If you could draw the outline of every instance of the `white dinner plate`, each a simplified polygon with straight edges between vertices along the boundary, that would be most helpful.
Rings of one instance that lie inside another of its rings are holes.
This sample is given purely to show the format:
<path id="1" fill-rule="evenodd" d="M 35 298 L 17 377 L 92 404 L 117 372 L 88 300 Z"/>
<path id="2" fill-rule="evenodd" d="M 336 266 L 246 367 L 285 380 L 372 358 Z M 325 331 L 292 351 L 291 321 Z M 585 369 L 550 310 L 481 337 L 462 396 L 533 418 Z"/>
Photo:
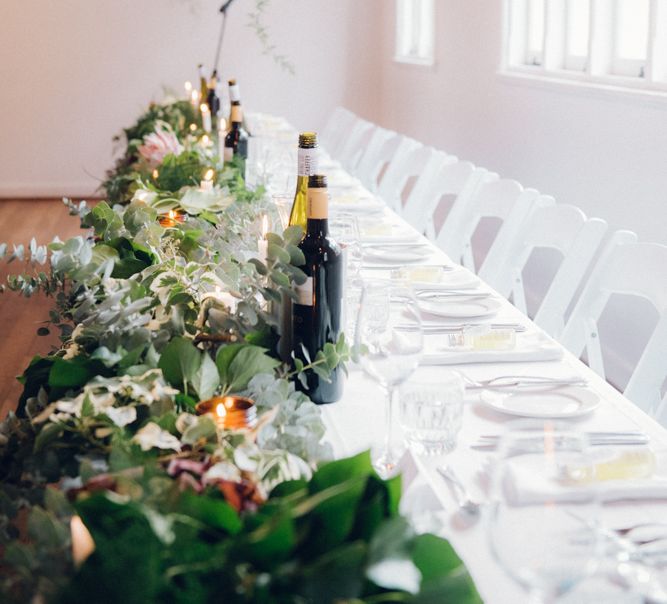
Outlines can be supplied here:
<path id="1" fill-rule="evenodd" d="M 367 260 L 381 262 L 416 262 L 433 255 L 433 250 L 428 248 L 418 249 L 402 248 L 404 249 L 368 249 L 364 250 L 364 259 Z"/>
<path id="2" fill-rule="evenodd" d="M 427 315 L 431 315 L 435 317 L 456 319 L 486 317 L 495 314 L 501 308 L 502 304 L 501 300 L 494 298 L 473 298 L 457 297 L 452 299 L 442 298 L 434 301 L 428 300 L 419 300 L 418 305 L 421 312 Z"/>
<path id="3" fill-rule="evenodd" d="M 488 406 L 503 413 L 520 417 L 558 419 L 580 417 L 593 411 L 599 404 L 600 400 L 598 395 L 589 389 L 573 386 L 553 388 L 535 386 L 535 388 L 516 390 L 511 392 L 489 391 L 482 391 L 481 400 Z"/>

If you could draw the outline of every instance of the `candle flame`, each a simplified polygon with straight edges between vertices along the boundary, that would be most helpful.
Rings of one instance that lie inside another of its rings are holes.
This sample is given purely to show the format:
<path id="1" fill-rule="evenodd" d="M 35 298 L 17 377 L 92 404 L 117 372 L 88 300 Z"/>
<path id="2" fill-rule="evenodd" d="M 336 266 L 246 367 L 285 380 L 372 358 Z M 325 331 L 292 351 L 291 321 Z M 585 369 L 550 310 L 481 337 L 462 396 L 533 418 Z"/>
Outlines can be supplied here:
<path id="1" fill-rule="evenodd" d="M 219 117 L 219 125 L 218 127 L 219 133 L 223 134 L 226 132 L 227 128 L 227 122 L 225 118 L 223 117 Z"/>
<path id="2" fill-rule="evenodd" d="M 227 411 L 224 404 L 220 403 L 216 406 L 216 413 L 219 418 L 223 418 L 227 415 Z"/>
<path id="3" fill-rule="evenodd" d="M 206 146 L 209 144 L 210 140 L 207 134 L 203 135 L 201 141 L 204 146 Z"/>
<path id="4" fill-rule="evenodd" d="M 265 238 L 268 232 L 268 217 L 269 216 L 265 215 L 262 218 L 262 237 Z"/>
<path id="5" fill-rule="evenodd" d="M 214 176 L 214 170 L 209 168 L 206 172 L 204 176 L 204 180 L 208 181 L 212 181 Z"/>
<path id="6" fill-rule="evenodd" d="M 191 94 L 192 88 L 193 90 L 192 84 L 190 81 L 186 81 L 184 85 L 186 92 L 188 95 L 192 95 Z"/>
<path id="7" fill-rule="evenodd" d="M 203 102 L 200 106 L 200 110 L 202 114 L 208 113 L 210 111 L 208 105 L 204 103 Z"/>
<path id="8" fill-rule="evenodd" d="M 159 171 L 156 169 L 154 169 L 152 173 L 153 178 L 156 179 L 157 179 L 159 175 Z"/>
<path id="9" fill-rule="evenodd" d="M 199 92 L 200 91 L 193 89 L 191 93 L 191 100 L 193 104 L 198 104 L 199 102 Z"/>
<path id="10" fill-rule="evenodd" d="M 169 219 L 174 220 L 176 216 L 176 214 L 174 210 L 172 209 L 173 210 L 169 210 L 168 215 Z"/>
<path id="11" fill-rule="evenodd" d="M 95 549 L 95 544 L 91 535 L 80 516 L 75 515 L 71 517 L 70 525 L 72 548 L 72 556 L 75 566 L 78 567 L 92 554 Z"/>

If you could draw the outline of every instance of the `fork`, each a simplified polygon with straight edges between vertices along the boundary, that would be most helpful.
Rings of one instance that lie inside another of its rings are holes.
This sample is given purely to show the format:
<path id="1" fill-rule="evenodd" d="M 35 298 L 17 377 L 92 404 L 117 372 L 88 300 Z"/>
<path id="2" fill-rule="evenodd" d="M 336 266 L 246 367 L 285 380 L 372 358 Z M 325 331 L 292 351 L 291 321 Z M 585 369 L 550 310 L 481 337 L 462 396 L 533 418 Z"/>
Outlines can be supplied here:
<path id="1" fill-rule="evenodd" d="M 554 378 L 546 376 L 527 376 L 511 375 L 497 376 L 491 379 L 475 381 L 462 373 L 463 378 L 466 383 L 466 389 L 471 390 L 479 389 L 486 390 L 542 386 L 549 387 L 574 386 L 584 386 L 588 384 L 587 380 L 577 376 L 566 378 Z"/>

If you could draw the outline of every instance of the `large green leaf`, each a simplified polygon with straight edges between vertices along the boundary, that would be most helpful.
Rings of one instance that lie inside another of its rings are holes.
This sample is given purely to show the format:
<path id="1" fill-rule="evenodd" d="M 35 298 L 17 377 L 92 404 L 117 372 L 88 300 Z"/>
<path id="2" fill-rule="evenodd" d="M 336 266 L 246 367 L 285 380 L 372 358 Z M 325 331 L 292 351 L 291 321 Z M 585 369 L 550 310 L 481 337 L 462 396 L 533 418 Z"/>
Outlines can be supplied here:
<path id="1" fill-rule="evenodd" d="M 211 527 L 222 530 L 230 534 L 236 534 L 242 529 L 242 522 L 234 508 L 223 500 L 196 494 L 192 492 L 187 492 L 183 495 L 182 502 L 182 508 L 185 512 Z"/>
<path id="2" fill-rule="evenodd" d="M 221 348 L 218 353 L 216 362 L 224 392 L 232 393 L 239 392 L 245 389 L 250 381 L 255 375 L 265 373 L 271 374 L 279 364 L 277 360 L 267 355 L 264 348 L 248 344 L 232 344 Z"/>
<path id="3" fill-rule="evenodd" d="M 81 602 L 95 602 L 101 604 L 142 604 L 156 601 L 161 580 L 160 573 L 162 546 L 138 504 L 114 500 L 112 495 L 94 495 L 76 504 L 77 509 L 95 542 L 95 550 L 79 570 L 75 581 L 69 584 L 56 600 L 59 604 L 77 604 Z"/>
<path id="4" fill-rule="evenodd" d="M 364 582 L 363 570 L 367 551 L 364 542 L 357 541 L 337 548 L 325 554 L 304 568 L 297 586 L 298 593 L 308 602 L 320 602 L 329 603 L 361 596 Z"/>
<path id="5" fill-rule="evenodd" d="M 201 399 L 204 400 L 211 398 L 214 394 L 220 382 L 218 371 L 216 365 L 209 355 L 204 353 L 202 357 L 202 362 L 193 379 L 192 384 Z"/>
<path id="6" fill-rule="evenodd" d="M 194 345 L 191 340 L 181 337 L 176 337 L 169 342 L 162 353 L 158 365 L 167 381 L 174 387 L 182 387 L 187 390 L 187 382 L 192 383 L 195 379 L 202 362 L 202 354 Z"/>
<path id="7" fill-rule="evenodd" d="M 310 483 L 310 492 L 316 492 L 322 490 L 356 476 L 369 476 L 373 471 L 370 456 L 370 451 L 365 451 L 351 457 L 330 462 L 323 465 L 315 472 Z"/>

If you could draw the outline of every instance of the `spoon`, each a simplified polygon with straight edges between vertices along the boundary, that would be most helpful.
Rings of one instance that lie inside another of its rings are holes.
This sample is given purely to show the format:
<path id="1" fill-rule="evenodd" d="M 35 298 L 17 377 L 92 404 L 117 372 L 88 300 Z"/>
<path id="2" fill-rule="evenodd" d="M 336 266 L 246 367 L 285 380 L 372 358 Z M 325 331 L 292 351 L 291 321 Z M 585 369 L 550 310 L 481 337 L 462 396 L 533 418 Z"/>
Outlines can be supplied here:
<path id="1" fill-rule="evenodd" d="M 458 512 L 462 518 L 469 524 L 476 522 L 479 518 L 481 514 L 481 504 L 472 500 L 465 487 L 450 467 L 442 466 L 437 468 L 438 473 L 445 479 L 450 487 L 451 491 L 455 498 L 458 506 Z"/>

